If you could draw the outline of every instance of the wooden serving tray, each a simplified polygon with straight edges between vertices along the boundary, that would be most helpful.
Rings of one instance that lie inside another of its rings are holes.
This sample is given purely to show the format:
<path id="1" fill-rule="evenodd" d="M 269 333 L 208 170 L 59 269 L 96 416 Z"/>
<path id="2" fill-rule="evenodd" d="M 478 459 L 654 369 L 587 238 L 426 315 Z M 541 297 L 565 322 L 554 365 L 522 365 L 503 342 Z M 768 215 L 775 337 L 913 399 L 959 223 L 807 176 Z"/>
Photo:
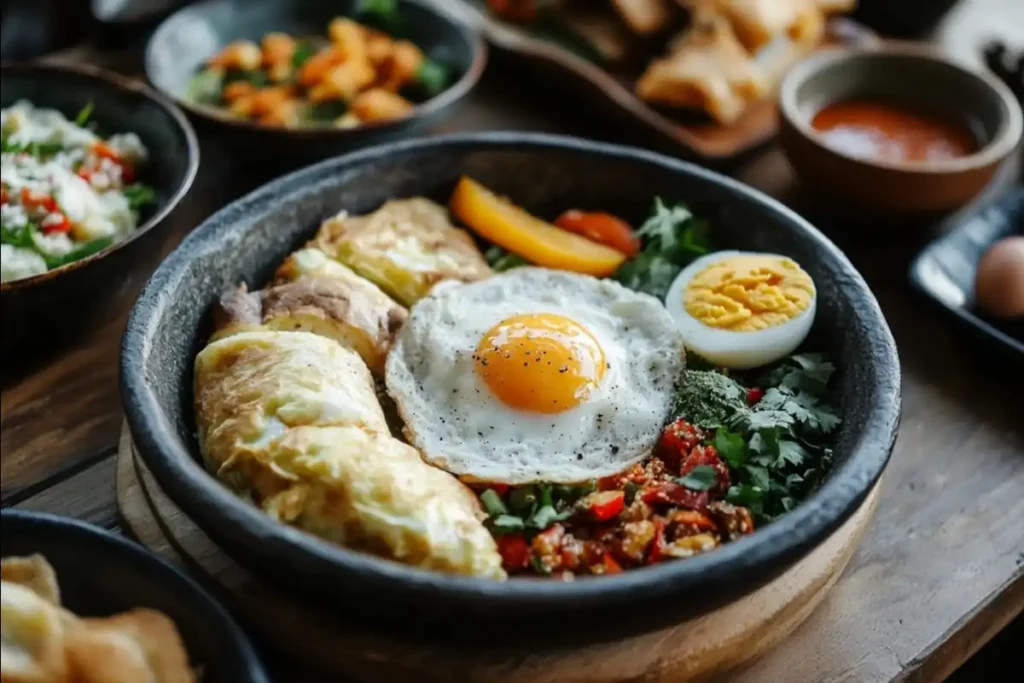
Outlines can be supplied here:
<path id="1" fill-rule="evenodd" d="M 649 135 L 653 144 L 680 155 L 714 165 L 723 165 L 772 141 L 778 131 L 778 113 L 774 95 L 755 104 L 737 121 L 729 125 L 719 125 L 697 112 L 653 107 L 634 94 L 633 87 L 641 72 L 628 69 L 613 73 L 551 41 L 532 34 L 527 30 L 495 18 L 473 0 L 435 0 L 456 12 L 478 28 L 492 45 L 524 68 L 528 68 L 549 83 L 558 86 L 568 102 L 585 106 L 587 112 L 595 108 Z M 845 46 L 868 45 L 877 42 L 877 35 L 868 28 L 850 19 L 836 17 L 829 20 L 826 46 Z"/>
<path id="2" fill-rule="evenodd" d="M 316 673 L 363 681 L 385 681 L 513 683 L 606 683 L 642 680 L 649 683 L 675 683 L 708 680 L 753 659 L 776 645 L 808 617 L 839 578 L 870 521 L 880 496 L 877 484 L 859 509 L 825 542 L 775 580 L 741 600 L 678 626 L 622 640 L 575 649 L 539 653 L 429 646 L 395 637 L 364 632 L 330 614 L 294 600 L 226 556 L 162 491 L 136 452 L 127 425 L 123 427 L 118 451 L 116 485 L 118 507 L 129 531 L 152 551 L 188 567 L 221 590 L 234 614 L 253 634 L 295 662 L 302 662 L 304 677 Z"/>

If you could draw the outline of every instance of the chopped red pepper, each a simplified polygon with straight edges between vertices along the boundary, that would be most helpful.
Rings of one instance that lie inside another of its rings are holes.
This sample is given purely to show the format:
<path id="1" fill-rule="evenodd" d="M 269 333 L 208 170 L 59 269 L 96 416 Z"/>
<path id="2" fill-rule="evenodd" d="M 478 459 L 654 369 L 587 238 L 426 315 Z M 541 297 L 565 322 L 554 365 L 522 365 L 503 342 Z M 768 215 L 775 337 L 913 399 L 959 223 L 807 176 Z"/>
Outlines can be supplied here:
<path id="1" fill-rule="evenodd" d="M 0 184 L 0 204 L 5 204 L 9 201 L 9 197 L 6 186 Z"/>
<path id="2" fill-rule="evenodd" d="M 671 470 L 678 472 L 682 462 L 690 451 L 704 440 L 704 432 L 697 427 L 680 418 L 667 425 L 662 432 L 657 445 L 657 454 Z"/>
<path id="3" fill-rule="evenodd" d="M 588 515 L 596 521 L 607 521 L 621 513 L 625 504 L 625 493 L 621 490 L 611 490 L 592 493 L 581 502 Z"/>
<path id="4" fill-rule="evenodd" d="M 763 398 L 764 394 L 764 390 L 758 387 L 754 387 L 747 390 L 746 399 L 749 405 L 753 406 L 757 403 Z"/>
<path id="5" fill-rule="evenodd" d="M 34 192 L 27 187 L 22 187 L 21 192 L 21 200 L 23 205 L 29 209 L 42 209 L 49 213 L 58 212 L 59 208 L 55 199 L 50 195 L 43 193 L 38 193 Z"/>
<path id="6" fill-rule="evenodd" d="M 659 562 L 664 554 L 665 542 L 664 536 L 665 528 L 665 523 L 661 518 L 654 520 L 655 528 L 655 533 L 648 552 L 647 563 L 652 564 Z"/>
<path id="7" fill-rule="evenodd" d="M 594 573 L 605 574 L 610 574 L 619 573 L 624 570 L 621 566 L 614 558 L 611 554 L 606 552 L 603 556 L 601 564 L 596 566 Z"/>
<path id="8" fill-rule="evenodd" d="M 718 526 L 715 521 L 703 513 L 693 510 L 679 510 L 671 515 L 670 522 L 677 531 L 677 536 L 688 536 L 706 532 L 718 532 Z"/>
<path id="9" fill-rule="evenodd" d="M 67 216 L 60 212 L 54 212 L 48 215 L 40 225 L 40 229 L 44 234 L 65 233 L 70 232 L 71 226 L 70 222 Z M 61 220 L 52 222 L 48 220 L 50 216 L 59 216 Z"/>
<path id="10" fill-rule="evenodd" d="M 707 507 L 710 497 L 708 491 L 694 491 L 675 483 L 666 483 L 654 487 L 643 492 L 642 497 L 643 502 L 652 505 L 668 505 L 684 507 L 690 509 L 703 510 Z"/>
<path id="11" fill-rule="evenodd" d="M 499 496 L 503 497 L 507 493 L 510 488 L 509 484 L 492 483 L 486 487 L 495 491 Z"/>
<path id="12" fill-rule="evenodd" d="M 503 567 L 507 572 L 514 573 L 527 567 L 530 560 L 530 547 L 523 535 L 518 534 L 499 536 L 496 540 L 499 553 L 502 558 Z"/>
<path id="13" fill-rule="evenodd" d="M 106 143 L 102 141 L 98 141 L 92 144 L 91 150 L 97 157 L 109 159 L 121 167 L 121 178 L 124 184 L 129 184 L 134 182 L 136 176 L 134 167 L 130 162 L 126 160 L 111 147 Z"/>

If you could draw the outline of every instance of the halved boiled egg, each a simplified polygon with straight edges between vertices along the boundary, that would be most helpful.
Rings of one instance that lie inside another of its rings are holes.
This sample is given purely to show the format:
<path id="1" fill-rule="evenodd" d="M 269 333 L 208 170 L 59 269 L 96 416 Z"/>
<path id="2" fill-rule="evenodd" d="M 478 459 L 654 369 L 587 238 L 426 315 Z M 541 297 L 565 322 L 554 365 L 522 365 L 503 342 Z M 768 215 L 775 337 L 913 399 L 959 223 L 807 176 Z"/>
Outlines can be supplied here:
<path id="1" fill-rule="evenodd" d="M 793 260 L 777 254 L 734 251 L 719 251 L 697 259 L 679 273 L 667 293 L 665 304 L 678 325 L 687 348 L 717 365 L 734 369 L 748 369 L 772 363 L 792 353 L 808 336 L 816 311 L 816 288 L 810 276 Z"/>

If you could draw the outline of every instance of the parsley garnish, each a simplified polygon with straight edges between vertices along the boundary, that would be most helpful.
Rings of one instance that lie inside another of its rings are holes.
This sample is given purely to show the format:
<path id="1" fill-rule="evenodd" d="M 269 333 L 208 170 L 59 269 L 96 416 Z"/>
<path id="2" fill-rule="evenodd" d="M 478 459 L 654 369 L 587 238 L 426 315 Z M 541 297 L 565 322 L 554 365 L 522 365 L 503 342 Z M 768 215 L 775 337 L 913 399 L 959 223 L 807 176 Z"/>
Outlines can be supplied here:
<path id="1" fill-rule="evenodd" d="M 643 241 L 643 249 L 636 257 L 622 264 L 613 277 L 629 288 L 663 298 L 672 282 L 683 267 L 696 258 L 709 252 L 710 247 L 707 237 L 707 224 L 695 218 L 688 208 L 682 203 L 669 207 L 659 198 L 655 198 L 654 214 L 635 232 Z"/>

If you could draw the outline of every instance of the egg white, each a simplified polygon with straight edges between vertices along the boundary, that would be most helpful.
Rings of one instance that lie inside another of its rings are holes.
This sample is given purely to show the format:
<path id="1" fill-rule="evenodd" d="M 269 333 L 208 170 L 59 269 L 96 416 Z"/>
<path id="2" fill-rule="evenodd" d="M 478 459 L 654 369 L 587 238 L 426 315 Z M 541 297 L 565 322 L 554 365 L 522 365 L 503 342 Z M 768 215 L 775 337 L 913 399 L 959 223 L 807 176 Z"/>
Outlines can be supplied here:
<path id="1" fill-rule="evenodd" d="M 672 283 L 666 295 L 665 306 L 674 319 L 682 335 L 687 348 L 716 365 L 737 370 L 755 368 L 775 362 L 794 352 L 807 337 L 812 326 L 816 312 L 817 294 L 816 286 L 810 305 L 798 316 L 782 324 L 761 330 L 741 332 L 712 327 L 693 317 L 686 309 L 684 299 L 686 288 L 696 275 L 707 267 L 737 256 L 761 256 L 781 258 L 789 258 L 776 254 L 727 250 L 712 253 L 697 259 L 682 270 Z"/>
<path id="2" fill-rule="evenodd" d="M 427 461 L 450 472 L 483 481 L 517 484 L 537 481 L 574 482 L 617 473 L 650 454 L 669 412 L 684 363 L 682 340 L 670 316 L 658 300 L 611 282 L 577 274 L 523 267 L 473 284 L 442 283 L 414 306 L 389 355 L 385 376 L 387 388 L 404 420 L 406 435 Z M 548 414 L 513 409 L 494 396 L 477 374 L 473 356 L 481 339 L 493 326 L 513 315 L 554 312 L 583 325 L 600 343 L 608 365 L 600 384 L 582 405 L 560 413 Z"/>

